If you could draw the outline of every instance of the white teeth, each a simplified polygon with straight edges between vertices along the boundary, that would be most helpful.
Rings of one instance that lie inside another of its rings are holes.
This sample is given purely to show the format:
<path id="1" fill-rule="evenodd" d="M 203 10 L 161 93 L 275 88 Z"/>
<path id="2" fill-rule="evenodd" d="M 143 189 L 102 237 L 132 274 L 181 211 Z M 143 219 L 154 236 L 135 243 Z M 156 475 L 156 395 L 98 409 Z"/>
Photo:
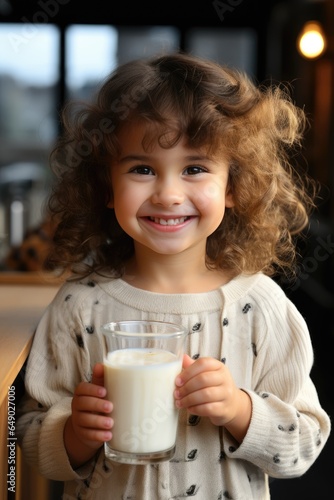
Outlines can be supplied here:
<path id="1" fill-rule="evenodd" d="M 187 217 L 183 217 L 174 219 L 164 219 L 152 217 L 150 217 L 151 220 L 158 224 L 162 225 L 166 225 L 171 226 L 180 224 L 186 221 L 187 219 Z"/>

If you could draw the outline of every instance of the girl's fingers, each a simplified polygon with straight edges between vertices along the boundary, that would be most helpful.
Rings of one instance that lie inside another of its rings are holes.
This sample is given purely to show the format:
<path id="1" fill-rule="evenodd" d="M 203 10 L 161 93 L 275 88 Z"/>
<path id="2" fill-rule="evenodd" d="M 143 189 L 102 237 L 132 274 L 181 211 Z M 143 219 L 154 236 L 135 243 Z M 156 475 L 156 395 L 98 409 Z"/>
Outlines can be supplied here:
<path id="1" fill-rule="evenodd" d="M 194 406 L 211 404 L 216 403 L 223 403 L 223 392 L 217 387 L 209 387 L 204 389 L 198 390 L 189 394 L 184 397 L 176 397 L 176 406 L 179 407 L 189 408 Z"/>
<path id="2" fill-rule="evenodd" d="M 181 395 L 185 395 L 203 389 L 213 387 L 218 387 L 223 386 L 223 374 L 219 371 L 213 371 L 211 372 L 206 372 L 202 373 L 196 377 L 191 378 L 190 380 L 180 387 L 178 387 L 178 390 Z"/>
<path id="3" fill-rule="evenodd" d="M 222 363 L 214 358 L 199 358 L 199 359 L 190 363 L 189 360 L 184 359 L 183 367 L 184 367 L 183 371 L 177 377 L 175 382 L 177 386 L 181 386 L 187 383 L 191 379 L 198 376 L 200 374 L 206 372 L 216 371 L 222 369 Z M 191 359 L 188 355 L 187 358 Z"/>
<path id="4" fill-rule="evenodd" d="M 112 437 L 112 432 L 109 430 L 87 429 L 87 428 L 83 430 L 81 438 L 82 442 L 86 443 L 87 445 L 91 446 L 95 444 L 96 447 L 100 447 L 105 441 L 109 441 Z"/>
<path id="5" fill-rule="evenodd" d="M 75 419 L 76 425 L 82 428 L 89 429 L 104 430 L 110 430 L 113 426 L 113 419 L 109 417 L 96 415 L 89 413 L 78 413 Z"/>
<path id="6" fill-rule="evenodd" d="M 103 386 L 104 384 L 104 369 L 103 364 L 99 363 L 94 366 L 93 371 L 92 380 L 92 384 Z"/>
<path id="7" fill-rule="evenodd" d="M 185 354 L 184 353 L 183 360 L 183 366 L 182 364 L 183 369 L 187 368 L 195 362 L 196 361 L 192 359 L 189 355 Z"/>
<path id="8" fill-rule="evenodd" d="M 199 405 L 189 406 L 187 409 L 191 414 L 203 417 L 216 418 L 222 419 L 222 402 L 217 402 L 215 403 L 203 404 Z"/>
<path id="9" fill-rule="evenodd" d="M 106 396 L 106 389 L 102 386 L 91 383 L 86 382 L 82 382 L 77 385 L 77 386 L 74 393 L 74 396 L 80 396 L 82 395 L 103 398 Z"/>
<path id="10" fill-rule="evenodd" d="M 209 395 L 211 390 L 216 389 L 215 393 L 220 394 L 221 397 L 223 397 L 224 393 L 229 392 L 229 388 L 224 376 L 224 373 L 220 370 L 213 371 L 203 372 L 198 375 L 191 378 L 187 381 L 181 385 L 176 385 L 175 393 L 174 394 L 176 399 L 180 399 L 192 394 L 206 389 Z"/>
<path id="11" fill-rule="evenodd" d="M 113 406 L 111 402 L 107 400 L 89 396 L 83 395 L 74 395 L 72 402 L 72 407 L 75 411 L 80 412 L 108 413 L 112 412 Z"/>

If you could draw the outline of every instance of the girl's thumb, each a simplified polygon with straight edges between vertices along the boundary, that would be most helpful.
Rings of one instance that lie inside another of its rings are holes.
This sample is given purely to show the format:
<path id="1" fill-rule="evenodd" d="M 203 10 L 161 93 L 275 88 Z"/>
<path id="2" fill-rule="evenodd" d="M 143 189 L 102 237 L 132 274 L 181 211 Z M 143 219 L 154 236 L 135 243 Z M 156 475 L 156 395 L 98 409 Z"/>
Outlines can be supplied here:
<path id="1" fill-rule="evenodd" d="M 192 359 L 189 355 L 185 354 L 184 353 L 183 360 L 183 366 L 182 364 L 183 369 L 187 368 L 188 367 L 196 361 Z"/>
<path id="2" fill-rule="evenodd" d="M 104 386 L 104 369 L 103 364 L 99 363 L 98 363 L 94 366 L 93 371 L 92 378 L 91 382 L 96 385 L 103 386 Z"/>

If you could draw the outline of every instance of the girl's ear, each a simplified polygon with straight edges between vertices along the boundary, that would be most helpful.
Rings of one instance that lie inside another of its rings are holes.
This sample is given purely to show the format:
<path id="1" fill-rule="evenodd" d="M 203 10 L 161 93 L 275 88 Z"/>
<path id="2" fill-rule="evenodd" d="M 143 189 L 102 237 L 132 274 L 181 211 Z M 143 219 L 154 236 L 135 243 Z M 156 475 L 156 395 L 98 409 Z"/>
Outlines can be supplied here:
<path id="1" fill-rule="evenodd" d="M 230 188 L 228 187 L 226 191 L 225 198 L 225 206 L 226 208 L 230 208 L 234 206 L 235 205 L 232 192 Z"/>
<path id="2" fill-rule="evenodd" d="M 112 209 L 113 207 L 114 209 L 114 202 L 113 198 L 111 198 L 107 205 L 107 207 Z"/>

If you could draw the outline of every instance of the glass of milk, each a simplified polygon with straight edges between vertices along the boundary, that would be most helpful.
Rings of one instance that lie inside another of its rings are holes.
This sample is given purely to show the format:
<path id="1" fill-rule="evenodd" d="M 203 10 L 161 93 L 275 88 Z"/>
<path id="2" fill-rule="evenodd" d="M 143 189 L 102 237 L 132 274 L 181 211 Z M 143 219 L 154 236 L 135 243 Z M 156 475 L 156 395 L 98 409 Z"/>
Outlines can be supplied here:
<path id="1" fill-rule="evenodd" d="M 115 423 L 112 430 L 113 438 L 104 445 L 106 457 L 117 462 L 132 464 L 145 464 L 169 460 L 174 456 L 178 421 L 178 412 L 174 400 L 175 378 L 181 372 L 184 343 L 187 332 L 182 326 L 173 323 L 154 321 L 131 321 L 112 322 L 102 326 L 105 342 L 104 371 L 104 381 L 107 392 L 107 399 L 112 402 L 114 408 L 111 415 Z"/>

